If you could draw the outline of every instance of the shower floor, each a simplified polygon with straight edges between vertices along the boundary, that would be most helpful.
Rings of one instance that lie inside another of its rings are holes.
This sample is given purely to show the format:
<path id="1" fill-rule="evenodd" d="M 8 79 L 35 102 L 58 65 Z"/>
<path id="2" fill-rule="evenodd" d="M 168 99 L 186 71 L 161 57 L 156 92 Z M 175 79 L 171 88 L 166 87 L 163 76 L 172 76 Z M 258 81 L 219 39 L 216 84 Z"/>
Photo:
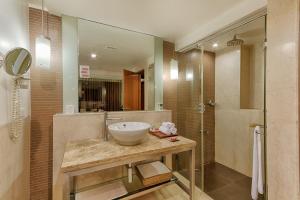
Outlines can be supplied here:
<path id="1" fill-rule="evenodd" d="M 251 195 L 251 178 L 242 174 L 223 165 L 216 162 L 206 165 L 205 166 L 205 172 L 204 183 L 205 185 L 204 190 L 206 194 L 207 194 L 215 200 L 252 200 Z M 201 183 L 201 179 L 200 172 L 196 170 L 196 184 L 200 189 Z M 179 172 L 184 176 L 188 178 L 188 172 L 184 170 Z M 263 200 L 263 197 L 260 197 L 259 200 Z"/>

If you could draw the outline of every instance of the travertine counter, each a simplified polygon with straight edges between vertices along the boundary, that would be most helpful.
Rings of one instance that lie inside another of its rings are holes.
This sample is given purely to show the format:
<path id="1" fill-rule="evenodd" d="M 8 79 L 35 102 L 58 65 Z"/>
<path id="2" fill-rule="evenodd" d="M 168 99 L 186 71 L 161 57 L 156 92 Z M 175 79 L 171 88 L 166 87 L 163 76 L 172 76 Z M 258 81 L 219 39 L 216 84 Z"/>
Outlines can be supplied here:
<path id="1" fill-rule="evenodd" d="M 186 149 L 192 148 L 196 146 L 196 142 L 180 136 L 178 137 L 179 141 L 175 142 L 171 142 L 166 139 L 159 139 L 156 137 L 149 134 L 146 139 L 142 144 L 134 146 L 122 146 L 118 144 L 112 139 L 108 142 L 98 139 L 89 139 L 72 142 L 69 142 L 66 147 L 61 169 L 65 172 L 70 172 L 100 165 L 103 165 L 121 161 L 124 160 L 133 160 L 137 157 L 143 156 L 146 157 L 157 153 L 160 154 L 167 154 L 171 152 L 178 151 L 182 151 Z"/>
<path id="2" fill-rule="evenodd" d="M 192 140 L 179 136 L 178 137 L 179 141 L 175 142 L 171 142 L 167 139 L 160 139 L 149 134 L 142 144 L 134 146 L 122 146 L 118 144 L 112 139 L 108 141 L 104 141 L 100 139 L 88 139 L 69 142 L 66 146 L 61 169 L 65 176 L 64 181 L 64 199 L 75 198 L 76 191 L 74 187 L 74 177 L 119 166 L 130 165 L 136 162 L 153 159 L 154 157 L 161 156 L 172 158 L 172 154 L 183 152 L 189 152 L 190 170 L 190 189 L 187 189 L 191 200 L 194 200 L 195 181 L 195 177 L 194 173 L 195 169 L 195 152 L 196 142 Z M 129 198 L 144 194 L 148 191 L 143 191 L 135 194 L 131 194 L 124 199 L 131 199 Z M 153 191 L 153 189 L 149 189 L 149 191 Z M 155 189 L 161 188 L 160 187 L 154 188 Z"/>

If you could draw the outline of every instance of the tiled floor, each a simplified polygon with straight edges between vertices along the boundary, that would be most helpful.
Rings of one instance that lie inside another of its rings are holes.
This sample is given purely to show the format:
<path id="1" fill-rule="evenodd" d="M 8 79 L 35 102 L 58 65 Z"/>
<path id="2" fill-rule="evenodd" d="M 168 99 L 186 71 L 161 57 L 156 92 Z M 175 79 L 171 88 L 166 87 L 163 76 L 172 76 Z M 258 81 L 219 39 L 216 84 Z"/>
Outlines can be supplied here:
<path id="1" fill-rule="evenodd" d="M 204 191 L 211 197 L 215 200 L 252 200 L 250 192 L 251 192 L 251 178 L 244 175 L 238 172 L 218 163 L 213 163 L 205 166 Z M 196 184 L 199 188 L 201 184 L 200 173 L 196 172 Z M 187 172 L 180 172 L 185 176 L 187 176 Z M 264 200 L 261 196 L 258 200 Z"/>

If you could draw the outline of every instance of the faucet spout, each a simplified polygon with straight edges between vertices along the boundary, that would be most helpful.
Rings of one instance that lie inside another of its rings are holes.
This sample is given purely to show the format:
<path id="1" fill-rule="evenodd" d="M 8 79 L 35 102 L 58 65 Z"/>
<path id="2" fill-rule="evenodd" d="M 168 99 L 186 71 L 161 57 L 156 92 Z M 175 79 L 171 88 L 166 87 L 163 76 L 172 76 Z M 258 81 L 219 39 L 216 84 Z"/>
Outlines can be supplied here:
<path id="1" fill-rule="evenodd" d="M 105 111 L 104 114 L 104 123 L 105 127 L 104 129 L 104 133 L 103 138 L 104 136 L 104 141 L 108 141 L 109 139 L 108 123 L 108 121 L 115 120 L 120 120 L 123 118 L 113 117 L 108 117 L 108 112 Z"/>

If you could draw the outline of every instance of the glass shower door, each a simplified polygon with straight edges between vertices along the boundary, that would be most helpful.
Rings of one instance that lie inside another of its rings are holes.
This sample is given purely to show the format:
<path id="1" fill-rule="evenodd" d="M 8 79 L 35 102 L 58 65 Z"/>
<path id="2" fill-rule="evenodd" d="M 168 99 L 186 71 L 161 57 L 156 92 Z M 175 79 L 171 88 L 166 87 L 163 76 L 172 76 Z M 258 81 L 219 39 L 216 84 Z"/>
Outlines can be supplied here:
<path id="1" fill-rule="evenodd" d="M 260 136 L 262 147 L 262 153 L 263 171 L 265 172 L 265 135 L 264 131 L 265 115 L 265 29 L 266 16 L 257 16 L 246 23 L 210 37 L 202 42 L 201 48 L 196 47 L 188 51 L 177 53 L 178 67 L 176 114 L 177 118 L 175 122 L 179 133 L 184 136 L 197 142 L 196 151 L 196 186 L 205 192 L 215 200 L 251 200 L 252 163 L 254 134 L 254 126 L 261 126 L 261 132 Z M 182 177 L 189 178 L 188 165 L 188 155 L 178 153 L 175 157 L 175 168 Z M 262 194 L 259 199 L 266 199 Z"/>
<path id="2" fill-rule="evenodd" d="M 178 62 L 178 69 L 177 94 L 177 121 L 176 123 L 178 131 L 181 135 L 185 137 L 193 140 L 197 142 L 196 151 L 196 169 L 195 173 L 196 177 L 196 185 L 198 188 L 202 188 L 203 177 L 201 172 L 203 172 L 202 167 L 202 158 L 201 152 L 203 152 L 201 148 L 202 141 L 200 132 L 201 130 L 201 126 L 200 122 L 201 118 L 201 114 L 199 111 L 200 108 L 199 105 L 201 101 L 200 97 L 201 93 L 201 76 L 200 69 L 201 63 L 202 53 L 200 49 L 193 49 L 187 52 L 179 53 L 177 58 Z M 175 167 L 180 174 L 187 179 L 189 178 L 189 168 L 188 155 L 184 154 L 178 154 L 175 158 L 176 162 L 176 167 Z"/>
<path id="3" fill-rule="evenodd" d="M 202 185 L 201 189 L 215 200 L 251 200 L 252 164 L 254 134 L 254 128 L 258 125 L 261 129 L 261 133 L 257 137 L 261 138 L 263 170 L 265 169 L 264 159 L 265 135 L 264 131 L 265 115 L 265 49 L 264 45 L 265 39 L 265 16 L 262 16 L 239 27 L 225 33 L 209 39 L 203 43 L 203 50 L 200 72 L 201 83 L 200 88 L 200 107 L 202 111 L 200 115 L 202 151 L 200 154 L 203 159 L 200 167 L 203 171 L 201 177 Z M 263 195 L 259 195 L 259 199 L 265 199 Z"/>

